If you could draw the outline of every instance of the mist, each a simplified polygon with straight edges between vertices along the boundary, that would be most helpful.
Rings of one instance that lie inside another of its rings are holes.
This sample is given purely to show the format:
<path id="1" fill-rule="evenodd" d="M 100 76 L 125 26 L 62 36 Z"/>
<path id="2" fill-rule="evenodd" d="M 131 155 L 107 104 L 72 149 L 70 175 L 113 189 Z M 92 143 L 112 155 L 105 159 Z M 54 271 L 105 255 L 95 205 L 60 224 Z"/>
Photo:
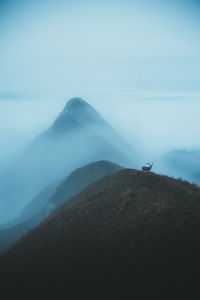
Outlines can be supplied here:
<path id="1" fill-rule="evenodd" d="M 21 212 L 39 192 L 51 185 L 56 183 L 67 177 L 70 173 L 78 168 L 90 163 L 101 160 L 107 160 L 129 167 L 138 165 L 136 151 L 131 148 L 128 144 L 101 116 L 95 109 L 86 102 L 80 98 L 74 98 L 67 102 L 67 103 L 62 111 L 50 127 L 40 134 L 23 149 L 13 160 L 8 162 L 2 169 L 0 173 L 0 199 L 2 199 L 0 208 L 1 222 L 5 223 L 18 216 Z"/>
<path id="2" fill-rule="evenodd" d="M 104 1 L 100 3 L 88 1 L 25 1 L 3 1 L 0 5 L 0 42 L 1 46 L 0 61 L 0 172 L 8 175 L 1 177 L 1 184 L 15 182 L 16 178 L 20 181 L 13 191 L 10 197 L 7 193 L 8 185 L 1 194 L 2 199 L 6 197 L 10 198 L 6 207 L 1 203 L 3 223 L 17 216 L 22 210 L 43 188 L 63 178 L 76 168 L 92 161 L 106 158 L 128 166 L 128 160 L 131 167 L 139 168 L 148 162 L 154 162 L 154 171 L 175 176 L 182 176 L 191 181 L 200 182 L 197 175 L 193 176 L 191 172 L 199 173 L 198 154 L 200 147 L 200 121 L 199 117 L 200 101 L 200 73 L 199 4 L 195 1 L 163 1 L 162 5 L 157 1 Z M 69 99 L 79 96 L 93 106 L 112 127 L 118 136 L 103 127 L 99 132 L 98 126 L 94 126 L 95 135 L 87 132 L 72 130 L 66 139 L 52 142 L 42 141 L 41 145 L 27 153 L 35 138 L 50 128 Z M 178 164 L 182 167 L 173 168 L 173 164 L 165 161 L 165 156 L 180 150 L 188 151 Z M 184 163 L 187 159 L 191 168 L 184 170 Z M 98 140 L 99 150 L 91 143 Z M 42 165 L 39 178 L 37 168 L 38 164 Z M 52 152 L 42 161 L 43 154 L 48 152 Z M 22 185 L 27 187 L 22 192 L 20 189 Z M 11 210 L 12 204 L 19 203 Z M 103 155 L 105 148 L 107 155 Z"/>
<path id="3" fill-rule="evenodd" d="M 162 95 L 154 93 L 153 95 L 136 95 L 131 97 L 122 98 L 118 96 L 100 98 L 99 95 L 89 101 L 86 97 L 85 100 L 96 108 L 101 114 L 129 143 L 143 153 L 144 159 L 163 154 L 169 151 L 178 149 L 195 150 L 200 149 L 200 141 L 197 136 L 200 136 L 200 126 L 199 113 L 200 105 L 198 99 L 198 95 L 191 96 L 183 95 L 177 96 L 176 100 L 174 95 L 164 99 Z M 4 161 L 12 158 L 12 156 L 19 152 L 40 133 L 49 127 L 63 108 L 65 104 L 70 98 L 58 101 L 28 101 L 8 102 L 0 103 L 1 110 L 0 115 L 0 133 L 2 144 L 0 154 L 0 161 Z"/>

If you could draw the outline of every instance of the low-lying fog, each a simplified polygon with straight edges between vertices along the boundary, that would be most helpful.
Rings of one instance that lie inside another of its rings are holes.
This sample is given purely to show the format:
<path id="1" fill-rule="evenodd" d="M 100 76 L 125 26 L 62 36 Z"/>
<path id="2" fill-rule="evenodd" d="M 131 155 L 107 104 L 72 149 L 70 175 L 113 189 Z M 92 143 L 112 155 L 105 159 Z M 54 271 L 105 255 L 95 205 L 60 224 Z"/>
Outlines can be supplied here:
<path id="1" fill-rule="evenodd" d="M 200 149 L 200 121 L 199 117 L 200 105 L 200 95 L 191 95 L 165 95 L 161 93 L 123 95 L 119 96 L 103 95 L 104 96 L 95 95 L 83 98 L 97 109 L 106 120 L 143 156 L 144 162 L 152 159 L 156 161 L 156 157 L 173 150 L 178 150 L 182 149 L 191 150 L 195 150 Z M 1 164 L 24 148 L 37 135 L 49 127 L 61 111 L 68 100 L 70 96 L 67 98 L 47 101 L 19 101 L 0 101 L 0 138 L 1 142 L 0 157 Z"/>
<path id="2" fill-rule="evenodd" d="M 109 122 L 122 133 L 133 146 L 139 148 L 142 153 L 150 159 L 151 155 L 163 153 L 173 149 L 186 148 L 192 149 L 200 146 L 198 139 L 199 127 L 198 115 L 200 88 L 200 75 L 199 6 L 197 2 L 191 5 L 191 1 L 184 1 L 181 6 L 179 1 L 164 1 L 160 6 L 156 0 L 112 1 L 91 2 L 87 0 L 81 1 L 19 1 L 13 0 L 11 6 L 9 1 L 0 3 L 0 40 L 1 44 L 0 65 L 0 138 L 1 142 L 0 155 L 0 161 L 12 155 L 44 129 L 48 127 L 62 109 L 67 100 L 75 96 L 80 96 L 98 109 Z"/>
<path id="3" fill-rule="evenodd" d="M 61 180 L 67 163 L 72 165 L 67 172 L 78 166 L 96 159 L 115 157 L 116 164 L 132 154 L 139 167 L 149 162 L 154 162 L 153 171 L 182 177 L 200 184 L 200 173 L 199 152 L 184 152 L 183 150 L 200 150 L 200 121 L 199 117 L 200 83 L 200 47 L 199 32 L 200 28 L 199 5 L 196 1 L 174 1 L 143 0 L 95 1 L 84 0 L 64 1 L 21 1 L 0 1 L 0 42 L 1 46 L 0 61 L 0 221 L 3 222 L 17 215 L 24 206 L 43 188 L 54 181 Z M 49 140 L 48 132 L 43 140 L 37 140 L 15 164 L 15 159 L 36 136 L 51 126 L 69 99 L 77 96 L 81 97 L 95 108 L 132 147 L 131 149 L 103 122 L 99 122 L 100 135 L 98 126 L 92 131 L 69 118 L 63 122 L 66 130 L 66 122 L 72 129 L 67 138 L 60 133 Z M 7 163 L 12 161 L 10 167 L 1 173 Z M 168 153 L 174 150 L 182 150 L 174 153 Z M 139 155 L 136 159 L 135 150 Z M 111 140 L 116 142 L 114 147 Z"/>

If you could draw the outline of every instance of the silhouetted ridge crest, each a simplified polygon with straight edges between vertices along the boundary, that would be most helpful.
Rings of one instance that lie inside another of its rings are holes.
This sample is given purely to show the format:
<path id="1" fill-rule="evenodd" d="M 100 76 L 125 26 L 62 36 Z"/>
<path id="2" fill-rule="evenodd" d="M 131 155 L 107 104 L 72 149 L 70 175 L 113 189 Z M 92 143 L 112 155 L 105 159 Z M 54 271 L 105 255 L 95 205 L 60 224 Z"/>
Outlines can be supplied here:
<path id="1" fill-rule="evenodd" d="M 55 192 L 49 200 L 48 202 L 48 206 L 49 212 L 60 204 L 66 199 L 67 199 L 71 196 L 79 192 L 93 182 L 109 174 L 112 174 L 122 169 L 123 169 L 123 167 L 119 165 L 109 161 L 103 160 L 86 165 L 77 169 L 69 175 L 63 183 L 57 188 Z"/>

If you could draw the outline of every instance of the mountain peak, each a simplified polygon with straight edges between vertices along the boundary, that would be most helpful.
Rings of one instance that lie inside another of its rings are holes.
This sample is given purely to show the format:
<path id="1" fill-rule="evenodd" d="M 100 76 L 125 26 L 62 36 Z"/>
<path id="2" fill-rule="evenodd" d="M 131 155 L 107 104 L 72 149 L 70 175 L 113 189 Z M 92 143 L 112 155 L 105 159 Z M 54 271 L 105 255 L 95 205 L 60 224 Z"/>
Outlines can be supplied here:
<path id="1" fill-rule="evenodd" d="M 71 99 L 66 103 L 66 104 L 63 111 L 71 109 L 78 108 L 82 107 L 82 108 L 86 106 L 89 106 L 89 104 L 81 98 L 79 97 L 75 97 Z"/>
<path id="2" fill-rule="evenodd" d="M 101 124 L 105 122 L 98 112 L 89 104 L 81 98 L 80 97 L 77 97 L 70 99 L 66 104 L 64 108 L 56 120 L 53 125 L 54 128 L 64 129 L 68 128 L 73 125 L 74 127 L 85 125 L 91 123 L 101 123 Z"/>
<path id="3" fill-rule="evenodd" d="M 71 99 L 66 103 L 66 104 L 62 112 L 61 111 L 61 115 L 68 114 L 76 114 L 80 112 L 87 112 L 88 114 L 95 113 L 99 115 L 95 109 L 89 104 L 86 101 L 79 97 L 75 97 Z"/>

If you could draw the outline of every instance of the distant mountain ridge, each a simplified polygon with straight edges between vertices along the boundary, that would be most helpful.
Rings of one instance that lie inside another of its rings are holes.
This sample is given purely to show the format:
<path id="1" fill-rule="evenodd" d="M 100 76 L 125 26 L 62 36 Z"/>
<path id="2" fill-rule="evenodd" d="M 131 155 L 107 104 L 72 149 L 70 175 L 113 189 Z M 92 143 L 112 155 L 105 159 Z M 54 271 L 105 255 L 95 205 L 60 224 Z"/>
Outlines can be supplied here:
<path id="1" fill-rule="evenodd" d="M 41 189 L 67 176 L 74 170 L 89 163 L 100 160 L 108 160 L 125 166 L 132 165 L 136 166 L 138 162 L 138 157 L 136 153 L 116 132 L 100 115 L 92 106 L 80 98 L 74 98 L 67 102 L 67 103 L 62 111 L 51 127 L 34 139 L 26 148 L 16 161 L 10 164 L 0 175 L 0 219 L 2 224 L 11 220 L 16 217 Z"/>
<path id="2" fill-rule="evenodd" d="M 114 173 L 124 168 L 109 161 L 98 161 L 85 166 L 76 170 L 69 175 L 61 184 L 57 184 L 57 189 L 54 185 L 46 188 L 37 195 L 24 210 L 17 220 L 7 228 L 0 230 L 0 251 L 4 250 L 29 230 L 39 224 L 43 220 L 57 207 L 64 201 L 65 201 L 70 197 L 78 193 L 85 188 L 90 184 L 106 175 Z"/>

